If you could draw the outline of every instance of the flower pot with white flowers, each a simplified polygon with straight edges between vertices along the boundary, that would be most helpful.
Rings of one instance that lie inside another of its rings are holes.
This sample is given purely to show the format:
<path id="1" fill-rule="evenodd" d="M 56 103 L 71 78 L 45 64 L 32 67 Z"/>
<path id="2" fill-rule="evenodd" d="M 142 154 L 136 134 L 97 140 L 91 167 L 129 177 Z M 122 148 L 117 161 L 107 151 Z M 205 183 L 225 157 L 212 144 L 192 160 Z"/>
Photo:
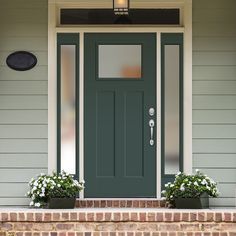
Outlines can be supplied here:
<path id="1" fill-rule="evenodd" d="M 185 174 L 180 172 L 176 175 L 173 183 L 169 182 L 170 183 L 165 184 L 165 190 L 162 191 L 162 193 L 167 202 L 171 207 L 175 207 L 181 209 L 198 209 L 209 208 L 209 197 L 218 197 L 219 193 L 216 182 L 214 181 L 206 175 L 205 175 L 198 170 L 196 170 L 196 174 L 188 175 L 190 174 Z"/>
<path id="2" fill-rule="evenodd" d="M 80 191 L 84 189 L 84 181 L 79 182 L 78 180 L 75 180 L 73 175 L 69 174 L 63 171 L 59 173 L 55 173 L 55 172 L 51 175 L 41 174 L 36 178 L 32 178 L 30 182 L 29 181 L 30 191 L 26 194 L 31 198 L 30 207 L 38 207 L 56 209 L 67 209 L 74 208 L 75 204 L 76 197 Z"/>

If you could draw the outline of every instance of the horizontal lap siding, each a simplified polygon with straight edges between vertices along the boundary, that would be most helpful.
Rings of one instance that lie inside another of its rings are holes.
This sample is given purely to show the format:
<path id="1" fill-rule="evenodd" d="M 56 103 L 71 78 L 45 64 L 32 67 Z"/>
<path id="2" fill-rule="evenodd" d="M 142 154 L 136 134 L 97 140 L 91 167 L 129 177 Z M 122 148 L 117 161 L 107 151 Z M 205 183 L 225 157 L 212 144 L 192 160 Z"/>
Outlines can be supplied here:
<path id="1" fill-rule="evenodd" d="M 236 13 L 235 15 L 236 4 L 236 0 L 193 0 L 193 169 L 200 169 L 213 178 L 219 183 L 219 189 L 221 193 L 219 199 L 210 199 L 211 206 L 225 206 L 223 207 L 235 206 L 236 188 L 236 42 Z"/>
<path id="2" fill-rule="evenodd" d="M 34 176 L 42 172 L 46 173 L 47 169 L 48 157 L 47 153 L 48 147 L 48 137 L 47 133 L 48 127 L 47 122 L 48 110 L 47 101 L 48 97 L 47 78 L 47 67 L 48 63 L 47 52 L 47 0 L 42 0 L 38 1 L 34 0 L 0 0 L 0 26 L 1 30 L 0 43 L 0 205 L 26 205 L 30 201 L 24 196 L 28 189 L 28 181 Z M 24 72 L 20 72 L 9 69 L 6 65 L 6 57 L 11 53 L 20 50 L 29 51 L 36 55 L 38 62 L 35 68 Z"/>

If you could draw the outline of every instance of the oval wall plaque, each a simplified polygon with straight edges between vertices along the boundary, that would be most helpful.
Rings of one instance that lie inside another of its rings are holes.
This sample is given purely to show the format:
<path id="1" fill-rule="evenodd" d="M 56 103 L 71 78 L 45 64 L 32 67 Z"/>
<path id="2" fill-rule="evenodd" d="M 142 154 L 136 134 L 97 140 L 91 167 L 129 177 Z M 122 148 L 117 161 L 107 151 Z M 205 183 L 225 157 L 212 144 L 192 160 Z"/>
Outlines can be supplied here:
<path id="1" fill-rule="evenodd" d="M 37 59 L 35 55 L 29 52 L 25 51 L 16 51 L 8 56 L 6 60 L 7 65 L 12 69 L 19 71 L 24 71 L 32 69 L 37 63 Z"/>

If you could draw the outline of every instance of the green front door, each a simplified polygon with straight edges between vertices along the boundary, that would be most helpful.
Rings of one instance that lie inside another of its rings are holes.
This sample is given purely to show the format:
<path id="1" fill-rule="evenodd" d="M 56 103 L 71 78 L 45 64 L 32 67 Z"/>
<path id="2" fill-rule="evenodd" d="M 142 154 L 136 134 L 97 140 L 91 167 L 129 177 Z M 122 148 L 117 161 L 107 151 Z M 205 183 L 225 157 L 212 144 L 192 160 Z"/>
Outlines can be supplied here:
<path id="1" fill-rule="evenodd" d="M 85 193 L 85 197 L 101 198 L 116 197 L 156 197 L 156 139 L 155 135 L 156 127 L 156 34 L 148 33 L 85 33 L 84 38 L 84 110 L 85 114 L 84 121 L 84 143 L 84 172 L 86 184 Z"/>

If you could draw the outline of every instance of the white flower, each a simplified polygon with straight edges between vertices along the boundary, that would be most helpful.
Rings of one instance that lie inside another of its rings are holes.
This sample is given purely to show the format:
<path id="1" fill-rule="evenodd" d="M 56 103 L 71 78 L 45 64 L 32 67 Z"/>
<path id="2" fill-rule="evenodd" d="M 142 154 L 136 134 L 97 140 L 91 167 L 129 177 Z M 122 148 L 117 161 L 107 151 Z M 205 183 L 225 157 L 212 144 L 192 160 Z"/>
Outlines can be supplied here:
<path id="1" fill-rule="evenodd" d="M 180 190 L 183 191 L 185 190 L 185 187 L 182 185 L 181 184 Z"/>
<path id="2" fill-rule="evenodd" d="M 34 202 L 32 200 L 29 205 L 32 206 L 34 205 Z"/>
<path id="3" fill-rule="evenodd" d="M 165 194 L 166 192 L 166 190 L 161 191 L 162 194 Z"/>
<path id="4" fill-rule="evenodd" d="M 194 170 L 197 172 L 199 172 L 199 169 Z"/>
<path id="5" fill-rule="evenodd" d="M 35 203 L 34 206 L 36 207 L 40 207 L 40 203 Z"/>
<path id="6" fill-rule="evenodd" d="M 34 186 L 38 186 L 38 182 L 36 180 L 34 183 Z"/>
<path id="7" fill-rule="evenodd" d="M 78 187 L 82 189 L 84 189 L 84 185 L 83 184 L 79 184 Z"/>
<path id="8" fill-rule="evenodd" d="M 196 180 L 194 183 L 195 186 L 199 186 Z"/>
<path id="9" fill-rule="evenodd" d="M 59 184 L 57 184 L 57 187 L 61 187 L 61 185 Z"/>
<path id="10" fill-rule="evenodd" d="M 83 180 L 80 181 L 81 184 L 85 184 L 85 181 Z"/>
<path id="11" fill-rule="evenodd" d="M 179 172 L 176 174 L 177 176 L 181 174 L 181 172 Z"/>
<path id="12" fill-rule="evenodd" d="M 216 184 L 215 181 L 214 182 L 211 178 L 210 181 L 211 184 Z"/>
<path id="13" fill-rule="evenodd" d="M 204 178 L 201 182 L 202 185 L 207 185 L 207 182 Z"/>

